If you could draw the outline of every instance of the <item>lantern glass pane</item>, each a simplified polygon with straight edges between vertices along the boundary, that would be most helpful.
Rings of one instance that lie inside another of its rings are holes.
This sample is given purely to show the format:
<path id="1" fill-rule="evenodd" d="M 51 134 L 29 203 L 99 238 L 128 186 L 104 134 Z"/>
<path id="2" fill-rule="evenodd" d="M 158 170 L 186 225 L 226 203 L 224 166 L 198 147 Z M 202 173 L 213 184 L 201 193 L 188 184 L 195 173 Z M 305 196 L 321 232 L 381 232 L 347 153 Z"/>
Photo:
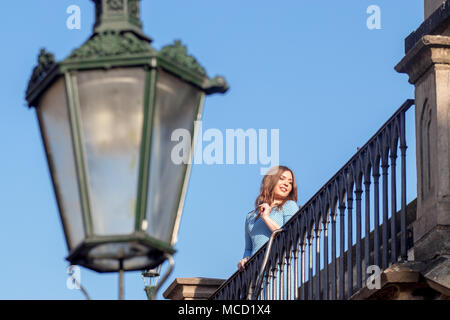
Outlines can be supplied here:
<path id="1" fill-rule="evenodd" d="M 79 190 L 78 185 L 70 124 L 66 96 L 66 85 L 62 76 L 44 93 L 40 101 L 37 111 L 42 134 L 47 150 L 49 165 L 52 172 L 52 176 L 61 216 L 68 244 L 70 250 L 77 246 L 85 237 Z"/>
<path id="2" fill-rule="evenodd" d="M 184 139 L 180 142 L 190 147 L 193 127 L 200 95 L 200 91 L 194 87 L 174 76 L 160 70 L 158 74 L 151 144 L 151 154 L 146 218 L 147 222 L 147 233 L 152 237 L 171 244 L 172 235 L 178 208 L 180 201 L 181 189 L 184 182 L 187 163 L 179 161 L 179 154 L 172 157 L 172 153 L 179 140 L 172 142 L 172 134 L 184 133 Z M 185 147 L 184 152 L 190 152 Z"/>
<path id="3" fill-rule="evenodd" d="M 135 226 L 135 208 L 137 196 L 139 154 L 141 141 L 143 116 L 143 106 L 145 79 L 145 71 L 141 68 L 118 68 L 107 70 L 92 70 L 80 72 L 77 77 L 79 99 L 81 131 L 88 178 L 89 194 L 94 235 L 116 235 L 133 233 Z"/>

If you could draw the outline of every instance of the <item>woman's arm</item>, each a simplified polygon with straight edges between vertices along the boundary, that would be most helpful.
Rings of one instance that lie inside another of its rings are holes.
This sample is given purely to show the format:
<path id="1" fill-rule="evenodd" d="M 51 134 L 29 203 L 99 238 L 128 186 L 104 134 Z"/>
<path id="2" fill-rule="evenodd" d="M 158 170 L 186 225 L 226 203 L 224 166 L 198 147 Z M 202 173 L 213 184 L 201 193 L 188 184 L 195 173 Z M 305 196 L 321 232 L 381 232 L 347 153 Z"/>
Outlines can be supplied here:
<path id="1" fill-rule="evenodd" d="M 238 263 L 237 268 L 238 266 L 239 271 L 243 270 L 246 262 L 247 262 L 250 257 L 252 250 L 252 244 L 251 239 L 247 231 L 247 219 L 245 223 L 245 228 L 244 232 L 245 236 L 245 247 L 243 257 Z"/>
<path id="2" fill-rule="evenodd" d="M 262 216 L 262 218 L 264 222 L 270 230 L 272 232 L 280 228 L 280 226 L 273 220 L 267 215 L 268 216 Z"/>
<path id="3" fill-rule="evenodd" d="M 263 221 L 267 226 L 271 232 L 272 232 L 280 228 L 280 226 L 272 219 L 271 219 L 269 215 L 272 208 L 269 205 L 265 203 L 260 206 L 260 215 Z"/>
<path id="4" fill-rule="evenodd" d="M 243 255 L 243 258 L 247 258 L 250 257 L 252 250 L 252 243 L 249 233 L 248 235 L 247 226 L 247 221 L 246 219 L 245 226 L 245 231 L 244 229 L 245 237 L 245 247 Z"/>

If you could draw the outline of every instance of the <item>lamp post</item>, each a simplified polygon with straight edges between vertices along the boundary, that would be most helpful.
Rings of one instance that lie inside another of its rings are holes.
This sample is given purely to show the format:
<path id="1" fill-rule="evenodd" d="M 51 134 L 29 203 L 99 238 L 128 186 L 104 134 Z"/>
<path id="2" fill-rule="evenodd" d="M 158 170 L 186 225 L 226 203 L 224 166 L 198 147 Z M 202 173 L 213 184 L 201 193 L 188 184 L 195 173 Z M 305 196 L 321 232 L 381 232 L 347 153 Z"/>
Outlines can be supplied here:
<path id="1" fill-rule="evenodd" d="M 205 95 L 227 92 L 228 86 L 223 77 L 209 78 L 199 63 L 187 51 L 180 41 L 162 48 L 159 52 L 150 46 L 151 40 L 143 33 L 140 17 L 140 0 L 91 0 L 95 2 L 96 20 L 93 33 L 87 41 L 61 62 L 55 61 L 54 56 L 42 49 L 28 85 L 26 97 L 29 106 L 35 108 L 69 253 L 67 260 L 72 264 L 80 265 L 99 272 L 117 272 L 153 269 L 173 255 L 191 165 L 185 163 L 177 164 L 171 161 L 171 133 L 178 128 L 189 129 L 194 147 L 195 135 L 194 121 L 200 120 Z"/>

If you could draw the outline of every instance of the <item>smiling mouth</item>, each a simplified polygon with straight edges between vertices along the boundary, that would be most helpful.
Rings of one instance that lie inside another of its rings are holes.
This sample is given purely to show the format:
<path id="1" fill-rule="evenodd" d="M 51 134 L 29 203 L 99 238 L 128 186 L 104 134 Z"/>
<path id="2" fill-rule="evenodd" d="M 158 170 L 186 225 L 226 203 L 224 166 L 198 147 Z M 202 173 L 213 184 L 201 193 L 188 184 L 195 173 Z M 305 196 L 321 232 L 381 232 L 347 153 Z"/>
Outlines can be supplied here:
<path id="1" fill-rule="evenodd" d="M 287 192 L 287 188 L 283 187 L 280 187 L 280 190 L 283 192 Z"/>

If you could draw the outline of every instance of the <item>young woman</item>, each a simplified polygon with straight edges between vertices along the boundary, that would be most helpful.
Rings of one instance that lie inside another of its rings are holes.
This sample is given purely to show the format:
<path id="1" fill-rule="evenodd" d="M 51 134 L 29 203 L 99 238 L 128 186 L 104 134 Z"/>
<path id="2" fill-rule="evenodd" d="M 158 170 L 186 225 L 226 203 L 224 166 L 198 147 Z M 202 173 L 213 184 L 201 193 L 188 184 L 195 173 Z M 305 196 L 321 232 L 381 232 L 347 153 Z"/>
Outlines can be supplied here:
<path id="1" fill-rule="evenodd" d="M 255 202 L 256 209 L 249 213 L 246 218 L 245 225 L 245 250 L 242 258 L 238 264 L 238 269 L 242 270 L 245 264 L 251 256 L 267 242 L 272 232 L 284 225 L 299 209 L 297 202 L 297 185 L 292 170 L 284 166 L 278 166 L 270 169 L 263 179 L 261 184 L 260 193 Z"/>

